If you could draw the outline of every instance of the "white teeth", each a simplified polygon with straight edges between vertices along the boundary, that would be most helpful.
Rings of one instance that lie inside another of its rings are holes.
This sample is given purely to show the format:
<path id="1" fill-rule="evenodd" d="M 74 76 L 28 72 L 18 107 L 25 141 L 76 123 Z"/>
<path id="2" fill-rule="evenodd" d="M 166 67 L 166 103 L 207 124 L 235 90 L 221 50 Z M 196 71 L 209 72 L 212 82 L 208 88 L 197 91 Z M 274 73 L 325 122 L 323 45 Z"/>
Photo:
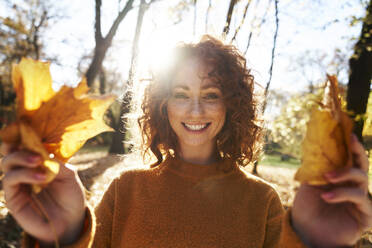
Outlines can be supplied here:
<path id="1" fill-rule="evenodd" d="M 185 122 L 185 126 L 189 129 L 197 131 L 202 129 L 206 127 L 208 125 L 206 124 L 198 125 L 194 125 L 186 124 Z"/>

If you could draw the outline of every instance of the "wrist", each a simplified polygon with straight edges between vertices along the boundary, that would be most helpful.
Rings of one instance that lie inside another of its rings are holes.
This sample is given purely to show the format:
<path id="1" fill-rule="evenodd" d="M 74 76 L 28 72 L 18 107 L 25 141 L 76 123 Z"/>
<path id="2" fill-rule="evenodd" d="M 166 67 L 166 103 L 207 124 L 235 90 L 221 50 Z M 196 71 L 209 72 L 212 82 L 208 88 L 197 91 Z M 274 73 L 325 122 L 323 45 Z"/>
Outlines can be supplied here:
<path id="1" fill-rule="evenodd" d="M 84 229 L 84 225 L 87 213 L 87 207 L 85 207 L 79 219 L 74 223 L 70 225 L 66 232 L 61 235 L 60 241 L 62 245 L 68 245 L 73 243 L 77 241 L 81 235 Z"/>
<path id="2" fill-rule="evenodd" d="M 87 208 L 86 207 L 82 214 L 77 220 L 72 223 L 67 225 L 66 232 L 65 230 L 62 234 L 58 235 L 58 242 L 59 246 L 65 245 L 69 245 L 74 243 L 79 239 L 82 234 L 84 230 Z M 48 241 L 46 242 L 42 240 L 39 240 L 40 247 L 44 248 L 55 247 L 56 242 L 54 241 Z"/>
<path id="3" fill-rule="evenodd" d="M 342 245 L 338 243 L 333 242 L 328 238 L 326 238 L 330 236 L 325 233 L 317 233 L 315 229 L 315 231 L 308 230 L 306 223 L 302 223 L 296 219 L 296 215 L 295 217 L 292 211 L 291 212 L 290 221 L 290 225 L 291 225 L 294 231 L 301 240 L 306 247 L 311 248 L 351 248 L 355 246 L 353 245 Z"/>

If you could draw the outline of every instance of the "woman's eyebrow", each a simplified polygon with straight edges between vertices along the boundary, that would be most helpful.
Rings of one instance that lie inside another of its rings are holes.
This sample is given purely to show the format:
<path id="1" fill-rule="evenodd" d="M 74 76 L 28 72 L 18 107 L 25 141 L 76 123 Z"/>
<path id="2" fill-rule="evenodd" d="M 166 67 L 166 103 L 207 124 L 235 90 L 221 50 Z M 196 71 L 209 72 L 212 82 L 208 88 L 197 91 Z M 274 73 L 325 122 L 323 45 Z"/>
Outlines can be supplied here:
<path id="1" fill-rule="evenodd" d="M 204 85 L 200 88 L 204 89 L 208 89 L 213 88 L 211 89 L 216 89 L 220 90 L 220 87 L 217 85 L 213 83 L 208 84 Z"/>
<path id="2" fill-rule="evenodd" d="M 189 90 L 189 87 L 186 85 L 175 85 L 174 88 L 175 89 L 179 88 L 185 90 Z"/>

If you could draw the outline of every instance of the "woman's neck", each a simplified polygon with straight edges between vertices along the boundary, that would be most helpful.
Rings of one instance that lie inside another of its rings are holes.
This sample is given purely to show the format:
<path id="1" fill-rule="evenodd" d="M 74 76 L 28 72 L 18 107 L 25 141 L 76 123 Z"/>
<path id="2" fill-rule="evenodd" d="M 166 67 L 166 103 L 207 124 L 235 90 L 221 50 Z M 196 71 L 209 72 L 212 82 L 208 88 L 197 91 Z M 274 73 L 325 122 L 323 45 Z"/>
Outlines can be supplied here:
<path id="1" fill-rule="evenodd" d="M 187 162 L 195 164 L 206 165 L 213 163 L 219 160 L 220 159 L 217 151 L 216 146 L 212 147 L 205 146 L 203 147 L 195 146 L 197 147 L 189 146 L 181 146 L 176 155 L 181 159 Z"/>

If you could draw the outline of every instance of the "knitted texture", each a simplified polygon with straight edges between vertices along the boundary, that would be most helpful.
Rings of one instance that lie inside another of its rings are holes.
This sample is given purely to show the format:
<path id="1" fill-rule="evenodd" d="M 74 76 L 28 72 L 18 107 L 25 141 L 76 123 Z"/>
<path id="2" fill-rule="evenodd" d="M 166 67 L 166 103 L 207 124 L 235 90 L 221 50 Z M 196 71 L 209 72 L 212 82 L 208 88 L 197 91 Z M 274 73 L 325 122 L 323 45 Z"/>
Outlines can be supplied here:
<path id="1" fill-rule="evenodd" d="M 96 221 L 93 214 L 88 214 L 89 221 L 85 231 L 79 241 L 68 247 L 121 247 L 125 248 L 138 247 L 157 247 L 161 248 L 194 247 L 247 247 L 251 248 L 288 247 L 305 247 L 290 226 L 289 214 L 285 219 L 284 211 L 277 193 L 268 183 L 238 168 L 226 173 L 220 170 L 222 164 L 198 165 L 187 163 L 175 158 L 169 158 L 160 165 L 151 169 L 135 170 L 127 171 L 112 182 L 95 211 Z"/>

